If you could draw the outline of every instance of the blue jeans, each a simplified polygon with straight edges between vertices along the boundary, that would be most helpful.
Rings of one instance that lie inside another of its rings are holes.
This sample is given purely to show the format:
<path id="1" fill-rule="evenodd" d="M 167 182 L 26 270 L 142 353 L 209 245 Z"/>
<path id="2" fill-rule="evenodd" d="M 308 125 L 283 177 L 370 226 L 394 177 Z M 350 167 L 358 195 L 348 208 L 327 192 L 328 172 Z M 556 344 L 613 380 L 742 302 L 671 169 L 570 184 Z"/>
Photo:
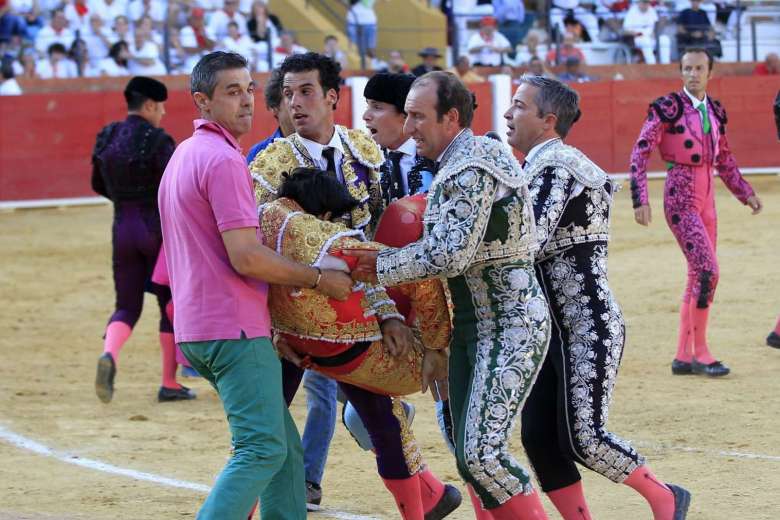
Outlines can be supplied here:
<path id="1" fill-rule="evenodd" d="M 303 433 L 302 441 L 304 456 L 305 480 L 320 485 L 322 480 L 330 444 L 334 433 L 337 414 L 336 405 L 337 384 L 335 380 L 329 378 L 313 370 L 306 370 L 303 380 L 303 385 L 306 391 L 307 409 L 307 417 Z"/>
<path id="2" fill-rule="evenodd" d="M 367 25 L 348 23 L 347 26 L 347 34 L 349 38 L 358 48 L 358 52 L 364 52 L 368 49 L 372 50 L 376 50 L 377 34 L 377 27 L 375 24 Z"/>
<path id="3" fill-rule="evenodd" d="M 268 337 L 258 338 L 180 343 L 180 349 L 191 364 L 216 390 L 223 404 L 232 436 L 234 453 L 220 475 L 197 515 L 197 520 L 244 520 L 259 496 L 261 503 L 261 517 L 265 520 L 306 520 L 306 496 L 300 439 L 283 397 L 280 361 Z"/>

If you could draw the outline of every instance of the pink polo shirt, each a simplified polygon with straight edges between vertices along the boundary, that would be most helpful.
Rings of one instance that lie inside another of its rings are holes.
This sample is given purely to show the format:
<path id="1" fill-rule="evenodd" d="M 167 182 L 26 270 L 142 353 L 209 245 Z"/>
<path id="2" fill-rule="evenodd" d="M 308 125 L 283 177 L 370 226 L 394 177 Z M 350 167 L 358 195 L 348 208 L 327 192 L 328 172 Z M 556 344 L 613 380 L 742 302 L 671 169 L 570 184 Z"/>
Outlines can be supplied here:
<path id="1" fill-rule="evenodd" d="M 270 318 L 267 303 L 268 286 L 265 282 L 242 276 L 231 265 L 220 233 L 239 228 L 258 227 L 258 218 L 250 174 L 238 143 L 230 133 L 214 122 L 199 119 L 194 121 L 195 133 L 177 147 L 167 165 L 160 185 L 158 197 L 167 267 L 169 272 L 175 312 L 175 341 L 180 342 L 239 339 L 242 332 L 249 338 L 270 336 Z"/>

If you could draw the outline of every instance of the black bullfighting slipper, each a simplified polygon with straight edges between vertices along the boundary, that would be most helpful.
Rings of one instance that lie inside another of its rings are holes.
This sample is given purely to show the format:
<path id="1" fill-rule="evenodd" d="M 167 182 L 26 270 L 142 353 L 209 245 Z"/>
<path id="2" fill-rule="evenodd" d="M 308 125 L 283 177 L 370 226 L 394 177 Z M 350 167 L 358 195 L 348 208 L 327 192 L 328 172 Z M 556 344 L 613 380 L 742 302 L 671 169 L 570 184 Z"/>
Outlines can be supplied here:
<path id="1" fill-rule="evenodd" d="M 425 514 L 425 520 L 439 520 L 444 518 L 460 506 L 462 500 L 462 496 L 458 489 L 446 483 L 444 492 L 441 498 L 431 511 Z"/>
<path id="2" fill-rule="evenodd" d="M 110 353 L 106 352 L 99 357 L 97 365 L 95 385 L 96 394 L 103 403 L 109 403 L 112 399 L 114 391 L 114 381 L 116 373 L 116 367 L 114 359 Z"/>
<path id="3" fill-rule="evenodd" d="M 194 391 L 182 385 L 181 388 L 177 389 L 168 388 L 161 386 L 158 393 L 158 402 L 165 402 L 187 400 L 195 399 L 196 395 Z"/>
<path id="4" fill-rule="evenodd" d="M 667 487 L 671 490 L 674 496 L 674 502 L 675 504 L 673 520 L 685 520 L 687 516 L 687 512 L 691 501 L 691 493 L 679 486 L 666 483 Z"/>
<path id="5" fill-rule="evenodd" d="M 780 336 L 776 332 L 772 331 L 768 336 L 766 340 L 766 344 L 771 347 L 780 349 Z"/>
<path id="6" fill-rule="evenodd" d="M 730 373 L 730 368 L 718 361 L 708 364 L 704 364 L 700 363 L 694 359 L 691 364 L 692 374 L 705 375 L 709 377 L 721 377 Z"/>
<path id="7" fill-rule="evenodd" d="M 671 370 L 673 375 L 687 375 L 692 374 L 692 370 L 691 363 L 687 362 L 681 361 L 675 358 L 672 362 L 671 366 Z"/>

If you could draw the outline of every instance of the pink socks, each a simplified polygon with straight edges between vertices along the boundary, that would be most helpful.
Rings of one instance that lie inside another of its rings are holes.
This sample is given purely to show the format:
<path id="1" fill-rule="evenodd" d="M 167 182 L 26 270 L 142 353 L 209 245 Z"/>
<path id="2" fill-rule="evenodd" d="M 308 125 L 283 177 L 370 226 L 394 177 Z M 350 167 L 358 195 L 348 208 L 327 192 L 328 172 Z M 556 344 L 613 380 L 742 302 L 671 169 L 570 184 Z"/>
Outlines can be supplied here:
<path id="1" fill-rule="evenodd" d="M 491 513 L 483 508 L 481 502 L 476 494 L 476 493 L 471 485 L 467 485 L 467 487 L 472 503 L 475 513 L 475 520 L 495 520 Z"/>
<path id="2" fill-rule="evenodd" d="M 707 327 L 708 323 L 709 307 L 705 308 L 698 308 L 693 298 L 690 304 L 690 320 L 693 338 L 693 357 L 700 363 L 707 365 L 716 361 L 714 357 L 710 354 L 707 343 Z"/>
<path id="3" fill-rule="evenodd" d="M 118 365 L 118 361 L 119 353 L 130 336 L 132 332 L 132 328 L 127 324 L 121 321 L 115 321 L 108 324 L 105 333 L 104 347 L 103 352 L 106 353 L 110 353 L 116 365 Z"/>
<path id="4" fill-rule="evenodd" d="M 424 514 L 421 496 L 421 485 L 419 476 L 416 474 L 408 478 L 402 479 L 383 479 L 384 484 L 394 497 L 399 511 L 403 520 L 424 520 Z"/>
<path id="5" fill-rule="evenodd" d="M 548 520 L 537 491 L 533 491 L 531 494 L 527 495 L 520 493 L 514 496 L 506 502 L 496 508 L 488 510 L 494 520 Z"/>
<path id="6" fill-rule="evenodd" d="M 424 512 L 427 513 L 431 511 L 438 503 L 444 495 L 445 489 L 444 484 L 427 468 L 417 473 L 419 480 L 422 504 Z"/>
<path id="7" fill-rule="evenodd" d="M 775 326 L 774 330 L 775 334 L 776 334 L 780 335 L 780 317 L 778 317 L 778 320 Z"/>
<path id="8" fill-rule="evenodd" d="M 680 327 L 679 331 L 677 352 L 674 359 L 685 362 L 690 363 L 692 359 L 692 348 L 693 338 L 690 323 L 690 306 L 689 301 L 684 300 L 681 304 L 680 309 Z"/>
<path id="9" fill-rule="evenodd" d="M 162 386 L 171 389 L 178 389 L 182 386 L 176 382 L 176 377 L 177 366 L 176 355 L 176 347 L 173 333 L 160 332 L 159 337 L 161 348 L 162 374 Z"/>
<path id="10" fill-rule="evenodd" d="M 583 482 L 579 481 L 570 485 L 547 493 L 547 495 L 561 515 L 564 520 L 592 520 L 584 495 L 582 483 Z"/>
<path id="11" fill-rule="evenodd" d="M 657 479 L 655 475 L 645 466 L 641 466 L 634 470 L 623 483 L 634 489 L 644 497 L 651 507 L 653 514 L 654 520 L 672 520 L 674 513 L 674 495 L 668 487 Z"/>

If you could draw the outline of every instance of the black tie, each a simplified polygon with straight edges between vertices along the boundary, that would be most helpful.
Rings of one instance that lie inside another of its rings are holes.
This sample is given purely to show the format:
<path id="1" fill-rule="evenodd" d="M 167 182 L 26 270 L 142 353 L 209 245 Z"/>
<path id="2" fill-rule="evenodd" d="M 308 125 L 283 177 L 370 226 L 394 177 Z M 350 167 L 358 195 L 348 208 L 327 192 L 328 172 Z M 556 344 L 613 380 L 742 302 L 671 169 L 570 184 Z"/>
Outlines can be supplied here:
<path id="1" fill-rule="evenodd" d="M 404 153 L 397 151 L 391 151 L 388 155 L 390 163 L 390 180 L 389 195 L 390 200 L 400 199 L 406 195 L 405 193 L 400 163 Z"/>
<path id="2" fill-rule="evenodd" d="M 335 154 L 335 149 L 332 147 L 325 147 L 322 151 L 322 156 L 326 158 L 327 162 L 326 170 L 326 174 L 333 179 L 338 180 L 334 156 Z"/>

